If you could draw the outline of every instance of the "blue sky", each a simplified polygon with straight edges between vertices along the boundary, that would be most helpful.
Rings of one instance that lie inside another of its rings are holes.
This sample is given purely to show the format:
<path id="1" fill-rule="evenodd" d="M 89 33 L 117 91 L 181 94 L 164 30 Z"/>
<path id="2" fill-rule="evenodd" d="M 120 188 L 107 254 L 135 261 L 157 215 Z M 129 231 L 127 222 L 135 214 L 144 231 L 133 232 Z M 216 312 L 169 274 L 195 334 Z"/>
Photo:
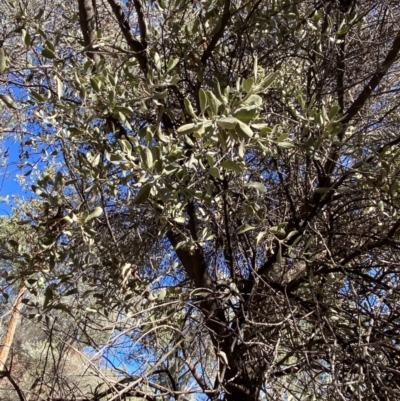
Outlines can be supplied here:
<path id="1" fill-rule="evenodd" d="M 17 181 L 16 175 L 22 172 L 18 169 L 19 159 L 19 144 L 15 140 L 9 139 L 4 141 L 0 144 L 1 148 L 0 152 L 1 156 L 0 159 L 4 159 L 5 164 L 0 166 L 0 196 L 4 197 L 8 195 L 11 202 L 12 200 L 12 195 L 18 195 L 23 196 L 23 192 L 21 187 Z M 10 206 L 0 200 L 0 215 L 10 215 L 11 211 Z M 8 156 L 6 159 L 3 155 L 8 151 Z"/>

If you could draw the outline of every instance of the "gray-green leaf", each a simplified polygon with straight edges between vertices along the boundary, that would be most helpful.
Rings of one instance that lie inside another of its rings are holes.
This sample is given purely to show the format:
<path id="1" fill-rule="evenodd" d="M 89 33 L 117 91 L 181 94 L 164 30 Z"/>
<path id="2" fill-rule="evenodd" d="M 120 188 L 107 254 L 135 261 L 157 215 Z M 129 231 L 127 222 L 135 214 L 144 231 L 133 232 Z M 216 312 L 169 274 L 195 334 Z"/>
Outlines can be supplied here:
<path id="1" fill-rule="evenodd" d="M 252 77 L 247 79 L 243 82 L 243 88 L 247 93 L 250 92 L 254 83 L 254 78 Z"/>
<path id="2" fill-rule="evenodd" d="M 135 204 L 141 204 L 145 202 L 146 202 L 149 197 L 152 186 L 152 183 L 147 183 L 140 189 L 138 193 L 134 199 L 132 203 Z"/>
<path id="3" fill-rule="evenodd" d="M 0 48 L 0 74 L 1 74 L 5 71 L 6 67 L 6 58 L 5 53 L 3 48 Z"/>
<path id="4" fill-rule="evenodd" d="M 17 105 L 11 97 L 7 95 L 1 94 L 0 93 L 0 98 L 5 105 L 10 108 L 14 109 L 18 109 L 18 107 Z"/>
<path id="5" fill-rule="evenodd" d="M 236 118 L 232 117 L 225 117 L 220 119 L 219 119 L 216 121 L 217 125 L 225 129 L 235 129 L 236 125 L 238 124 L 238 120 Z"/>
<path id="6" fill-rule="evenodd" d="M 295 147 L 296 146 L 292 143 L 288 142 L 279 142 L 276 144 L 280 147 L 287 149 Z"/>
<path id="7" fill-rule="evenodd" d="M 151 150 L 149 148 L 145 147 L 142 151 L 141 153 L 142 159 L 144 165 L 147 169 L 151 169 L 153 166 L 153 158 Z"/>
<path id="8" fill-rule="evenodd" d="M 220 177 L 219 169 L 216 167 L 211 167 L 209 171 L 209 174 L 215 178 L 219 179 Z"/>
<path id="9" fill-rule="evenodd" d="M 177 131 L 180 134 L 187 134 L 192 132 L 196 130 L 197 129 L 197 125 L 193 123 L 189 123 L 191 124 L 186 124 L 178 128 Z"/>
<path id="10" fill-rule="evenodd" d="M 167 72 L 171 71 L 179 62 L 179 60 L 177 57 L 176 59 L 170 60 L 168 62 L 167 68 Z"/>
<path id="11" fill-rule="evenodd" d="M 42 56 L 49 59 L 53 59 L 57 57 L 56 56 L 54 52 L 50 49 L 49 48 L 45 48 L 44 50 L 43 48 L 41 55 L 42 53 Z"/>
<path id="12" fill-rule="evenodd" d="M 247 139 L 252 137 L 253 136 L 253 132 L 250 127 L 246 124 L 240 121 L 239 120 L 235 128 L 236 129 L 236 133 L 241 137 Z"/>
<path id="13" fill-rule="evenodd" d="M 251 187 L 256 189 L 257 191 L 262 192 L 267 192 L 267 189 L 262 183 L 258 182 L 250 182 L 243 185 L 246 187 Z"/>
<path id="14" fill-rule="evenodd" d="M 196 119 L 197 119 L 197 117 L 195 113 L 193 108 L 189 99 L 185 98 L 184 101 L 184 105 L 186 110 L 190 116 Z"/>
<path id="15" fill-rule="evenodd" d="M 229 170 L 232 170 L 239 173 L 242 171 L 241 166 L 237 163 L 233 161 L 229 160 L 226 160 L 221 163 L 221 166 Z"/>
<path id="16" fill-rule="evenodd" d="M 235 233 L 239 235 L 240 234 L 242 234 L 246 232 L 254 229 L 255 227 L 248 224 L 243 224 L 235 230 Z"/>
<path id="17" fill-rule="evenodd" d="M 206 92 L 202 89 L 200 89 L 199 92 L 199 99 L 201 112 L 203 113 L 207 106 L 207 97 Z"/>
<path id="18" fill-rule="evenodd" d="M 96 208 L 92 210 L 85 220 L 85 222 L 89 221 L 95 218 L 100 216 L 103 212 L 103 209 L 100 207 L 96 207 Z"/>

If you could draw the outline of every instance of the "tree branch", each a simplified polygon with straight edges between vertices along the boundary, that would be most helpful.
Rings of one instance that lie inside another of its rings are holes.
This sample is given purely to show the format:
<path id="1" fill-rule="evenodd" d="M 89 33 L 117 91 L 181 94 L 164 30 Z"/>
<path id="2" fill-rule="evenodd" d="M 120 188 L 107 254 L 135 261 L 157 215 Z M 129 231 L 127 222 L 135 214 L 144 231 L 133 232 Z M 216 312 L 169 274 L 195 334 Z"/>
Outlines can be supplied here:
<path id="1" fill-rule="evenodd" d="M 234 278 L 235 274 L 233 256 L 232 248 L 230 231 L 229 226 L 228 200 L 227 194 L 228 186 L 228 182 L 225 176 L 223 181 L 224 189 L 223 201 L 224 215 L 224 221 L 226 241 L 226 246 L 224 243 L 224 253 L 226 261 L 229 266 L 232 278 Z"/>
<path id="2" fill-rule="evenodd" d="M 6 375 L 5 375 L 12 385 L 17 393 L 20 400 L 21 401 L 26 401 L 26 398 L 24 394 L 21 389 L 12 377 L 11 374 L 12 373 L 8 371 Z"/>
<path id="3" fill-rule="evenodd" d="M 225 0 L 223 12 L 221 18 L 221 23 L 220 28 L 216 31 L 203 54 L 201 58 L 201 62 L 204 66 L 206 64 L 207 60 L 211 57 L 212 53 L 216 46 L 218 42 L 222 36 L 229 21 L 230 15 L 230 9 L 231 1 L 229 0 Z"/>
<path id="4" fill-rule="evenodd" d="M 148 62 L 146 53 L 146 49 L 142 43 L 135 39 L 131 31 L 130 25 L 128 20 L 118 0 L 107 0 L 112 9 L 117 21 L 130 49 L 135 53 L 135 57 L 138 61 L 141 68 L 146 75 L 148 71 Z"/>
<path id="5" fill-rule="evenodd" d="M 355 251 L 346 257 L 341 261 L 341 265 L 345 265 L 349 263 L 351 261 L 358 256 L 359 256 L 366 251 L 371 251 L 372 249 L 379 248 L 386 245 L 390 245 L 391 241 L 393 237 L 399 229 L 400 227 L 400 220 L 399 218 L 389 231 L 387 235 L 381 240 L 366 244 Z"/>
<path id="6" fill-rule="evenodd" d="M 78 0 L 79 10 L 79 17 L 80 23 L 85 45 L 88 51 L 88 56 L 94 61 L 96 65 L 100 62 L 100 55 L 94 52 L 93 51 L 93 45 L 96 39 L 96 18 L 95 1 L 87 0 Z"/>
<path id="7" fill-rule="evenodd" d="M 400 30 L 393 42 L 392 46 L 383 62 L 380 67 L 379 67 L 363 90 L 346 112 L 346 116 L 342 122 L 344 126 L 351 120 L 364 105 L 386 74 L 395 61 L 398 54 L 400 50 Z M 344 136 L 344 129 L 341 135 Z"/>
<path id="8" fill-rule="evenodd" d="M 207 265 L 204 254 L 203 249 L 197 244 L 190 248 L 186 243 L 186 237 L 171 230 L 167 232 L 167 236 L 182 264 L 189 278 L 195 281 L 196 288 L 212 288 L 212 283 L 207 270 Z"/>
<path id="9" fill-rule="evenodd" d="M 223 12 L 222 14 L 220 27 L 215 33 L 208 44 L 200 60 L 204 67 L 210 57 L 211 57 L 212 53 L 223 34 L 226 27 L 229 21 L 230 14 L 230 10 L 231 0 L 225 0 Z M 198 96 L 199 90 L 201 86 L 201 82 L 198 78 L 194 90 L 197 106 L 198 112 L 199 110 L 200 105 Z"/>
<path id="10" fill-rule="evenodd" d="M 143 10 L 143 6 L 140 0 L 134 0 L 134 5 L 137 13 L 141 39 L 141 44 L 143 45 L 144 49 L 147 49 L 147 26 L 144 15 Z"/>
<path id="11" fill-rule="evenodd" d="M 342 140 L 344 136 L 348 124 L 362 108 L 370 97 L 373 92 L 379 84 L 395 61 L 400 51 L 400 30 L 392 44 L 391 48 L 382 64 L 378 68 L 368 83 L 364 88 L 357 98 L 347 110 L 344 118 L 342 121 L 343 129 L 338 135 L 339 139 Z M 332 152 L 325 164 L 324 169 L 325 175 L 318 185 L 321 187 L 330 187 L 330 176 L 334 169 L 338 156 L 338 150 L 335 146 Z M 320 194 L 316 193 L 313 201 L 318 201 L 320 197 Z"/>

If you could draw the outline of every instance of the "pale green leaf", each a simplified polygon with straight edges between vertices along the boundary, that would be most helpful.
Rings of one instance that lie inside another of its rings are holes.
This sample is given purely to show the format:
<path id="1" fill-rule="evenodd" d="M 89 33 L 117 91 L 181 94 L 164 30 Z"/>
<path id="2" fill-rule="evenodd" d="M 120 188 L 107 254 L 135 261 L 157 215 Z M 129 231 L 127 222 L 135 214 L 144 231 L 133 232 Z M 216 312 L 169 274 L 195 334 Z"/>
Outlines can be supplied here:
<path id="1" fill-rule="evenodd" d="M 6 69 L 6 58 L 5 53 L 3 48 L 0 48 L 0 74 L 2 74 Z"/>
<path id="2" fill-rule="evenodd" d="M 275 72 L 270 74 L 263 80 L 263 81 L 261 85 L 263 88 L 264 89 L 268 88 L 274 81 L 276 77 L 277 73 Z"/>
<path id="3" fill-rule="evenodd" d="M 254 78 L 252 77 L 251 77 L 247 79 L 243 82 L 243 89 L 248 93 L 250 92 L 253 86 L 254 82 Z"/>
<path id="4" fill-rule="evenodd" d="M 167 89 L 161 92 L 155 92 L 153 95 L 153 99 L 160 100 L 165 99 L 168 95 L 168 91 Z"/>
<path id="5" fill-rule="evenodd" d="M 255 228 L 255 227 L 248 224 L 243 224 L 235 230 L 235 233 L 239 235 L 240 234 L 242 234 L 248 231 L 254 230 Z"/>
<path id="6" fill-rule="evenodd" d="M 95 92 L 99 92 L 100 88 L 99 82 L 94 78 L 90 78 L 90 82 L 91 86 L 95 91 Z"/>
<path id="7" fill-rule="evenodd" d="M 57 91 L 58 97 L 60 100 L 63 94 L 63 83 L 57 76 L 56 78 L 57 86 Z"/>
<path id="8" fill-rule="evenodd" d="M 268 124 L 264 123 L 254 123 L 256 124 L 251 124 L 251 128 L 252 127 L 258 130 L 263 130 L 268 129 L 272 131 L 272 130 L 269 126 Z"/>
<path id="9" fill-rule="evenodd" d="M 208 91 L 205 93 L 207 94 L 207 98 L 208 104 L 209 104 L 214 115 L 217 115 L 218 113 L 219 106 L 222 104 L 216 97 L 212 92 Z"/>
<path id="10" fill-rule="evenodd" d="M 177 58 L 175 59 L 169 60 L 167 66 L 167 72 L 169 72 L 175 68 L 175 67 L 179 62 L 179 58 Z"/>
<path id="11" fill-rule="evenodd" d="M 4 104 L 8 107 L 16 110 L 18 107 L 16 103 L 14 101 L 10 96 L 4 94 L 0 94 L 0 98 Z"/>
<path id="12" fill-rule="evenodd" d="M 256 245 L 258 245 L 258 244 L 263 237 L 268 233 L 264 231 L 263 231 L 261 232 L 257 235 L 256 241 Z"/>
<path id="13" fill-rule="evenodd" d="M 218 168 L 216 167 L 211 167 L 209 170 L 209 174 L 215 178 L 219 179 L 220 177 L 220 173 Z"/>
<path id="14" fill-rule="evenodd" d="M 337 104 L 335 104 L 331 106 L 329 112 L 328 116 L 329 120 L 332 120 L 336 115 L 340 109 L 340 106 Z"/>
<path id="15" fill-rule="evenodd" d="M 96 208 L 92 210 L 88 216 L 86 217 L 85 222 L 89 221 L 100 216 L 103 212 L 103 209 L 100 207 L 96 207 Z"/>
<path id="16" fill-rule="evenodd" d="M 162 300 L 160 301 L 164 300 L 167 294 L 167 292 L 166 288 L 162 288 L 159 293 L 157 298 L 159 299 L 157 300 Z"/>
<path id="17" fill-rule="evenodd" d="M 23 28 L 21 32 L 22 38 L 22 40 L 24 44 L 28 47 L 31 45 L 31 37 L 29 33 L 24 29 Z"/>
<path id="18" fill-rule="evenodd" d="M 160 126 L 159 125 L 156 131 L 156 135 L 159 140 L 165 143 L 169 143 L 170 141 L 169 137 L 163 134 Z"/>
<path id="19" fill-rule="evenodd" d="M 145 147 L 142 151 L 141 153 L 142 159 L 144 165 L 147 169 L 151 169 L 153 166 L 153 156 L 151 151 L 149 148 Z"/>
<path id="20" fill-rule="evenodd" d="M 288 149 L 295 147 L 295 145 L 293 143 L 289 142 L 278 142 L 277 144 L 278 146 L 283 148 Z"/>
<path id="21" fill-rule="evenodd" d="M 246 107 L 242 107 L 234 111 L 234 117 L 241 121 L 245 123 L 248 123 L 252 121 L 257 116 L 258 112 L 258 108 L 254 106 L 250 106 Z"/>
<path id="22" fill-rule="evenodd" d="M 216 121 L 217 125 L 225 129 L 235 129 L 236 125 L 238 124 L 238 120 L 236 118 L 232 117 L 225 117 L 220 119 L 219 119 Z"/>
<path id="23" fill-rule="evenodd" d="M 245 145 L 244 141 L 241 141 L 239 146 L 238 153 L 241 158 L 243 158 L 245 153 Z"/>
<path id="24" fill-rule="evenodd" d="M 236 172 L 240 173 L 242 170 L 241 166 L 237 163 L 231 160 L 226 160 L 221 163 L 221 166 L 225 168 L 225 169 L 232 170 Z"/>
<path id="25" fill-rule="evenodd" d="M 196 119 L 197 119 L 197 117 L 195 113 L 191 103 L 189 99 L 185 98 L 184 101 L 184 105 L 186 110 L 190 116 Z"/>
<path id="26" fill-rule="evenodd" d="M 194 131 L 198 128 L 198 125 L 193 123 L 189 123 L 191 124 L 186 124 L 178 128 L 177 131 L 180 134 L 188 134 Z"/>
<path id="27" fill-rule="evenodd" d="M 262 192 L 267 192 L 267 188 L 261 183 L 259 182 L 252 182 L 244 184 L 245 187 L 251 187 L 256 189 L 257 191 Z"/>
<path id="28" fill-rule="evenodd" d="M 245 139 L 251 138 L 253 136 L 253 132 L 249 126 L 243 122 L 239 121 L 238 122 L 235 128 L 237 135 Z"/>
<path id="29" fill-rule="evenodd" d="M 253 94 L 249 96 L 243 104 L 247 106 L 261 107 L 263 101 L 260 95 Z"/>
<path id="30" fill-rule="evenodd" d="M 344 26 L 344 27 L 340 29 L 337 31 L 337 35 L 340 36 L 345 34 L 350 30 L 350 26 Z"/>
<path id="31" fill-rule="evenodd" d="M 203 113 L 207 106 L 207 97 L 206 92 L 202 89 L 200 87 L 199 94 L 199 100 L 201 112 Z"/>
<path id="32" fill-rule="evenodd" d="M 161 61 L 160 57 L 158 53 L 155 53 L 154 58 L 155 64 L 155 68 L 156 66 L 157 71 L 161 71 L 162 64 Z"/>
<path id="33" fill-rule="evenodd" d="M 254 215 L 254 210 L 251 206 L 247 204 L 243 204 L 243 208 L 242 206 L 244 212 L 249 215 Z"/>

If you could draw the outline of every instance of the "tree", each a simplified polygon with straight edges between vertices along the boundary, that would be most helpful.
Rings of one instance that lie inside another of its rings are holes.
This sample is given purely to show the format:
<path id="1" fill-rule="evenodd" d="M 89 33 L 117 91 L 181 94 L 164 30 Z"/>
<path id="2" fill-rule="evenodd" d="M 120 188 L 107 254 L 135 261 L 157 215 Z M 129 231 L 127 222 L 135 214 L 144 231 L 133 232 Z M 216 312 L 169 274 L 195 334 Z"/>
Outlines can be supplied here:
<path id="1" fill-rule="evenodd" d="M 111 379 L 111 372 L 101 368 L 99 358 L 83 350 L 82 341 L 77 341 L 78 326 L 80 322 L 73 316 L 69 316 L 54 309 L 42 319 L 42 315 L 26 315 L 25 311 L 28 298 L 23 298 L 32 283 L 37 283 L 36 288 L 30 288 L 29 303 L 46 302 L 46 293 L 39 290 L 45 287 L 42 276 L 37 281 L 31 273 L 27 280 L 23 264 L 16 265 L 11 263 L 13 251 L 17 248 L 32 252 L 35 239 L 31 237 L 36 234 L 29 225 L 18 226 L 18 217 L 0 218 L 0 238 L 5 247 L 0 248 L 2 253 L 2 278 L 0 286 L 5 305 L 1 307 L 1 320 L 0 333 L 1 337 L 0 360 L 1 365 L 0 374 L 1 385 L 0 390 L 0 398 L 5 401 L 17 399 L 35 401 L 46 396 L 50 399 L 76 398 L 103 382 L 105 377 Z M 91 336 L 97 340 L 101 339 L 101 332 Z M 7 311 L 7 300 L 11 305 Z"/>
<path id="2" fill-rule="evenodd" d="M 9 85 L 1 98 L 8 113 L 22 123 L 11 130 L 20 134 L 28 169 L 25 174 L 41 204 L 26 214 L 39 237 L 38 252 L 14 256 L 33 269 L 30 290 L 34 292 L 40 275 L 47 283 L 43 304 L 30 305 L 44 315 L 56 307 L 78 317 L 83 334 L 87 323 L 100 330 L 112 321 L 114 332 L 104 354 L 108 365 L 122 376 L 119 382 L 91 395 L 93 400 L 126 396 L 154 399 L 160 397 L 182 399 L 198 392 L 211 399 L 240 400 L 323 399 L 386 399 L 400 395 L 398 347 L 399 327 L 398 285 L 399 207 L 399 90 L 400 12 L 398 2 L 361 0 L 345 1 L 259 1 L 209 0 L 201 2 L 159 1 L 79 0 L 70 4 L 28 3 L 12 11 L 5 2 L 9 22 L 4 32 L 3 81 Z M 84 340 L 95 349 L 106 349 L 88 337 Z M 72 296 L 76 303 L 65 303 Z"/>

